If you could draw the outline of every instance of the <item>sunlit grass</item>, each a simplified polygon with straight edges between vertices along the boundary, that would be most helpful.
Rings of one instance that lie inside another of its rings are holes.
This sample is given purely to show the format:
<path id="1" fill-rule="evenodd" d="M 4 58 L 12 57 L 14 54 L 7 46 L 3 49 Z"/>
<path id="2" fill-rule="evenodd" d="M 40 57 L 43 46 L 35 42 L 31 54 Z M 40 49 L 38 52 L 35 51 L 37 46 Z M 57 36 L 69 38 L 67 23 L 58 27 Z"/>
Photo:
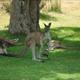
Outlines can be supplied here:
<path id="1" fill-rule="evenodd" d="M 49 14 L 47 15 L 53 18 L 52 20 L 49 20 L 49 17 L 47 20 L 43 20 L 43 18 L 41 18 L 40 23 L 40 24 L 46 22 L 44 23 L 52 22 L 53 27 L 52 28 L 56 27 L 69 26 L 76 27 L 80 27 L 80 17 L 78 16 L 67 14 L 63 14 L 65 13 L 61 14 L 52 12 L 48 13 L 48 12 L 45 14 Z M 44 16 L 43 15 L 43 17 L 44 17 Z M 55 21 L 55 19 L 56 19 L 56 20 Z M 41 26 L 42 28 L 42 25 Z"/>
<path id="2" fill-rule="evenodd" d="M 8 29 L 7 28 L 7 27 L 9 24 L 9 14 L 1 13 L 0 16 L 0 30 Z"/>

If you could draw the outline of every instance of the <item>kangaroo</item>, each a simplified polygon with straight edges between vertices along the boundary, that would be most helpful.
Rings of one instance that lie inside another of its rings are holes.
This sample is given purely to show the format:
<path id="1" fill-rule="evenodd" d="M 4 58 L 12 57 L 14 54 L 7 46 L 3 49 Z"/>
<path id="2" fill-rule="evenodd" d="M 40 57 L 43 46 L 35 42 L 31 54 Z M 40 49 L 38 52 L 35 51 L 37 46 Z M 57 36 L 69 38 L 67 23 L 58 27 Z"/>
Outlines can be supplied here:
<path id="1" fill-rule="evenodd" d="M 27 37 L 26 44 L 26 45 L 30 47 L 32 51 L 32 59 L 38 61 L 42 61 L 42 53 L 45 49 L 45 45 L 46 46 L 48 47 L 48 43 L 51 39 L 50 33 L 50 29 L 51 23 L 47 24 L 49 25 L 44 24 L 45 26 L 44 31 L 42 32 L 37 31 L 35 32 L 30 32 Z"/>
<path id="2" fill-rule="evenodd" d="M 19 39 L 10 40 L 0 37 L 0 54 L 3 54 L 8 55 L 7 47 L 8 49 L 8 47 L 16 45 L 16 43 L 18 40 Z"/>

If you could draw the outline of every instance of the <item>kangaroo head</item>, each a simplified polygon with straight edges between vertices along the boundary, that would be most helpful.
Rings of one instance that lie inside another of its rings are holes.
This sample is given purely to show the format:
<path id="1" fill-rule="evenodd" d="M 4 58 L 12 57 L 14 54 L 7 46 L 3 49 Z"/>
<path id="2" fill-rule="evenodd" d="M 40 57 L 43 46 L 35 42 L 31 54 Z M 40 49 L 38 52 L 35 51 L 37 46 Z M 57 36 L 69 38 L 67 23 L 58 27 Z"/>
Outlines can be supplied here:
<path id="1" fill-rule="evenodd" d="M 48 23 L 48 25 L 44 24 L 45 28 L 44 27 L 44 32 L 48 32 L 50 30 L 51 24 L 52 23 Z"/>
<path id="2" fill-rule="evenodd" d="M 51 39 L 50 31 L 51 23 L 47 24 L 49 25 L 43 24 L 45 25 L 44 32 L 45 38 L 50 41 Z"/>

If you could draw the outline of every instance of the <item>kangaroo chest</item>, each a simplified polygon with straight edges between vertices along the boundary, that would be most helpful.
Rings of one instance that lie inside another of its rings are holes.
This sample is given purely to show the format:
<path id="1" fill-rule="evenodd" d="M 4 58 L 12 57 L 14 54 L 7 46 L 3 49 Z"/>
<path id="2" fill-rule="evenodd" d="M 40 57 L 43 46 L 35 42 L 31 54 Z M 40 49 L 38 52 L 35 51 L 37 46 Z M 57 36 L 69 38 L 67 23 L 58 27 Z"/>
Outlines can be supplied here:
<path id="1" fill-rule="evenodd" d="M 43 33 L 39 32 L 32 32 L 31 34 L 30 32 L 28 43 L 27 41 L 28 46 L 31 46 L 33 44 L 38 45 L 42 44 L 40 43 L 43 42 L 43 37 L 44 39 Z"/>

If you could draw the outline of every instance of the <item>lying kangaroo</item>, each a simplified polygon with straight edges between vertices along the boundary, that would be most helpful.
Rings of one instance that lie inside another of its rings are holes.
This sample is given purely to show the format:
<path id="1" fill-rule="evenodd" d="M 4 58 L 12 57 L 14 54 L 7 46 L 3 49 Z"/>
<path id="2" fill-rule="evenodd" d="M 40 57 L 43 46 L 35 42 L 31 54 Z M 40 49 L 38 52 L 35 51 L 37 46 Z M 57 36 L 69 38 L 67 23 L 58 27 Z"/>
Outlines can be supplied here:
<path id="1" fill-rule="evenodd" d="M 11 46 L 15 46 L 17 41 L 19 40 L 17 39 L 11 40 L 0 37 L 0 54 L 7 54 L 8 52 L 7 53 L 7 48 Z"/>
<path id="2" fill-rule="evenodd" d="M 50 29 L 51 23 L 47 24 L 49 25 L 44 24 L 45 26 L 44 31 L 42 32 L 37 32 L 39 31 L 35 32 L 31 32 L 28 34 L 26 42 L 27 46 L 29 46 L 32 50 L 32 59 L 38 61 L 42 61 L 43 57 L 42 59 L 42 52 L 46 49 L 45 45 L 46 46 L 48 47 L 48 43 L 51 39 L 50 33 Z"/>

